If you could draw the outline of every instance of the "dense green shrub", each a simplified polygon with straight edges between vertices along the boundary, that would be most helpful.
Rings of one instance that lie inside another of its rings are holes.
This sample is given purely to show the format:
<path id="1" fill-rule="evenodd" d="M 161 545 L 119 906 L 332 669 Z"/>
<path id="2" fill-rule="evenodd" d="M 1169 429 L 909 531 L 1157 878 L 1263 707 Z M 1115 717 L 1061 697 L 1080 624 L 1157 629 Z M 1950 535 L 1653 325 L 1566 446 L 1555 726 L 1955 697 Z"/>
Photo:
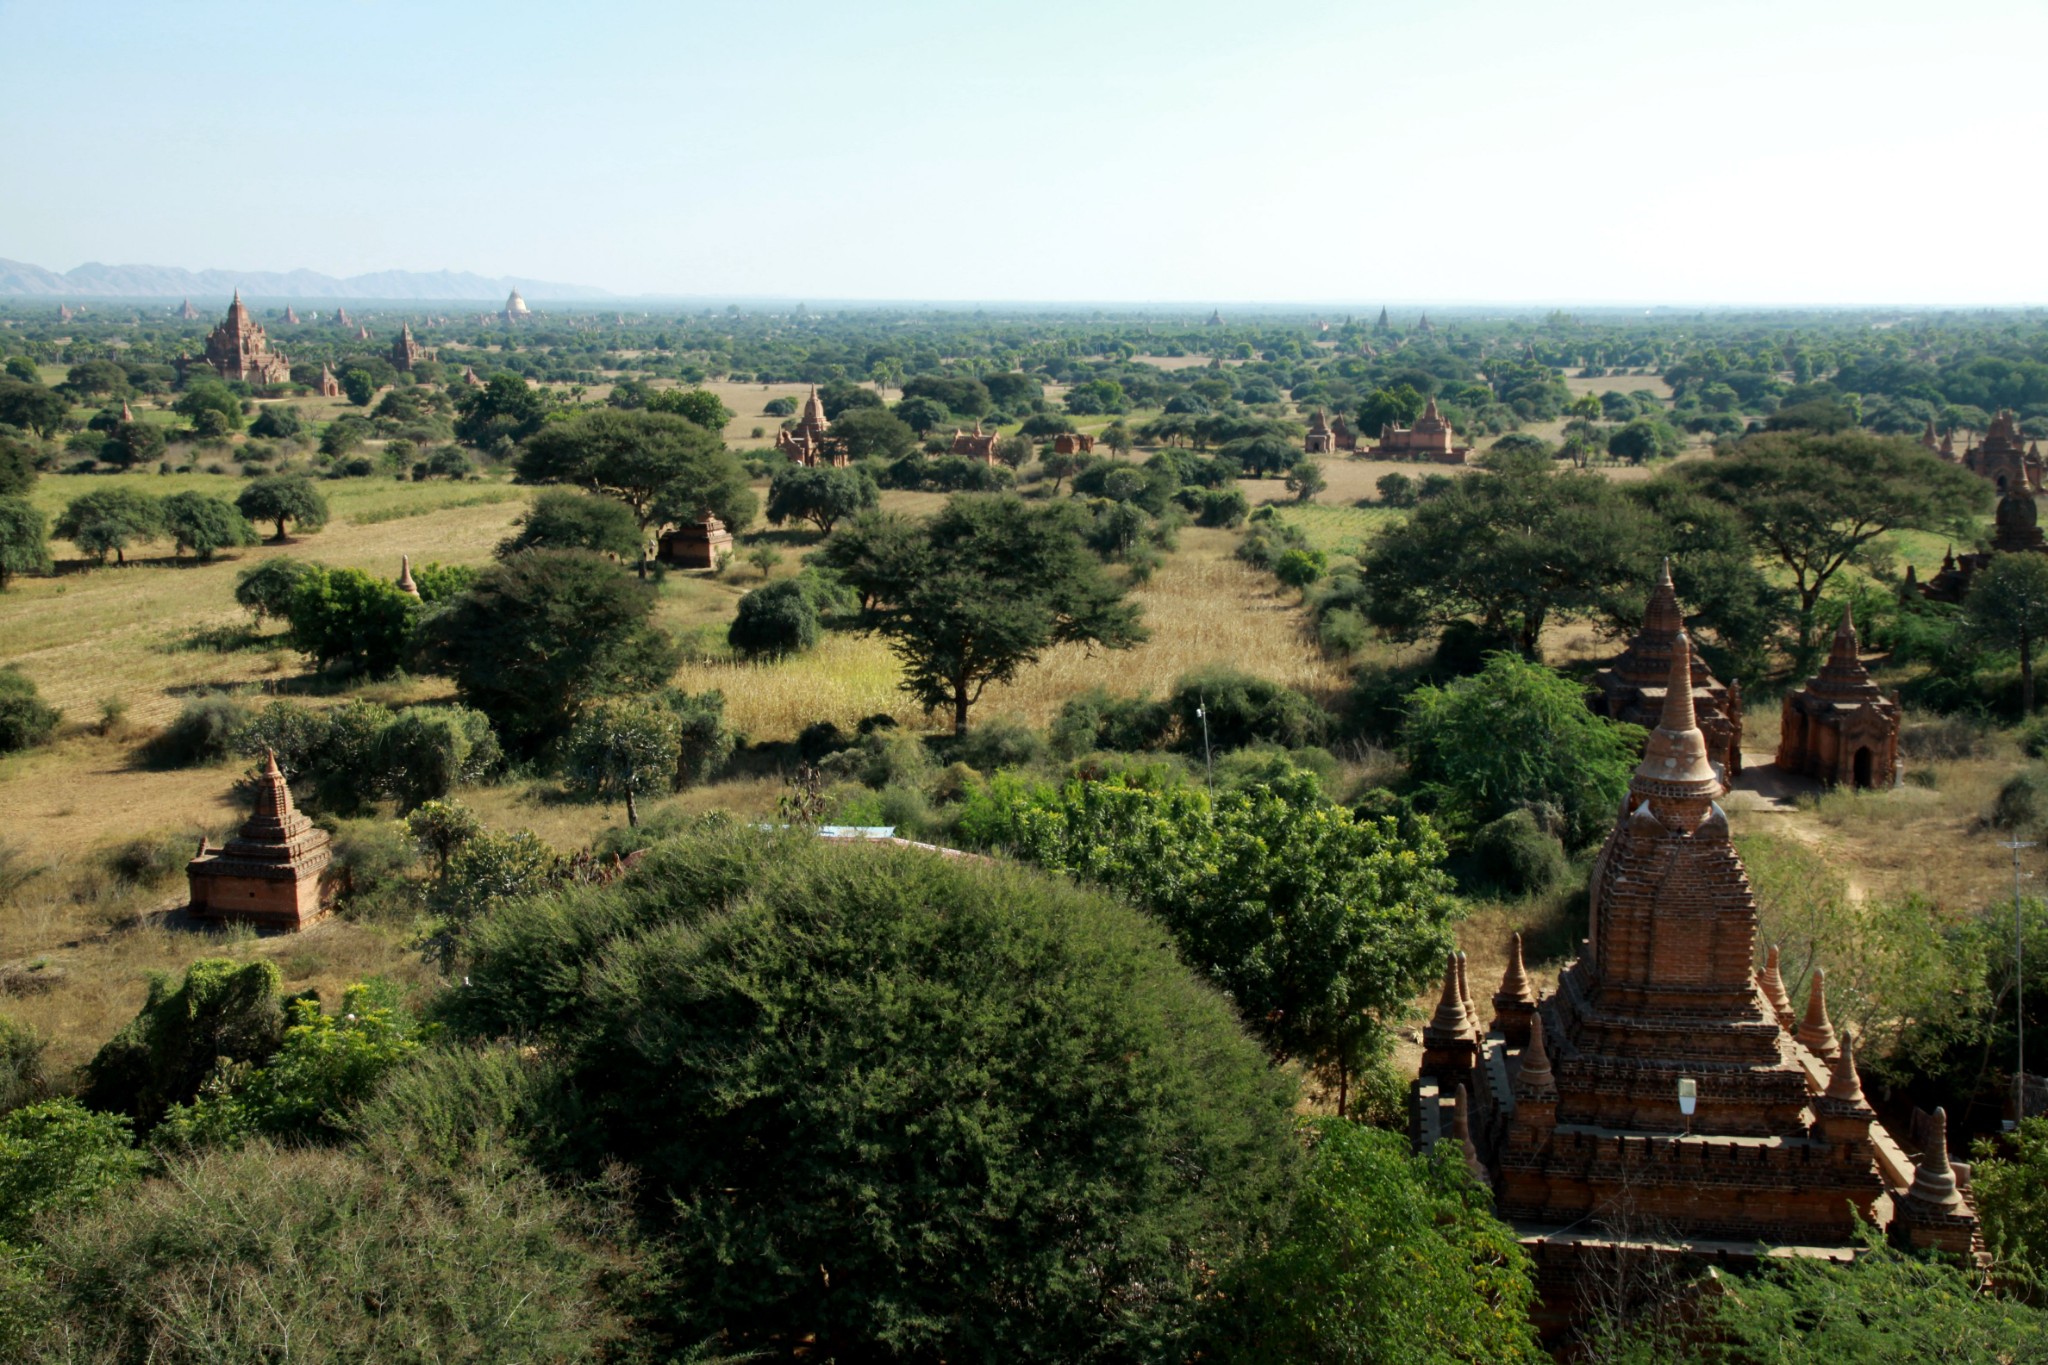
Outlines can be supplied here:
<path id="1" fill-rule="evenodd" d="M 61 711 L 43 701 L 33 681 L 16 666 L 0 667 L 0 755 L 39 745 L 48 739 L 61 719 Z"/>
<path id="2" fill-rule="evenodd" d="M 1169 703 L 1179 722 L 1181 748 L 1194 755 L 1202 752 L 1205 719 L 1209 748 L 1216 753 L 1263 741 L 1294 749 L 1319 743 L 1327 733 L 1328 717 L 1312 699 L 1280 683 L 1224 667 L 1212 667 L 1179 678 Z"/>
<path id="3" fill-rule="evenodd" d="M 955 740 L 950 749 L 951 758 L 984 773 L 1033 767 L 1046 752 L 1046 742 L 1037 732 L 1014 720 L 988 721 Z"/>
<path id="4" fill-rule="evenodd" d="M 1311 1156 L 1285 1232 L 1266 1252 L 1228 1274 L 1212 1308 L 1211 1354 L 1228 1361 L 1357 1363 L 1388 1361 L 1544 1362 L 1526 1314 L 1534 1299 L 1532 1268 L 1512 1229 L 1492 1216 L 1490 1195 L 1467 1175 L 1455 1144 L 1440 1144 L 1429 1153 L 1412 1156 L 1405 1137 L 1343 1120 L 1323 1119 L 1310 1124 Z"/>
<path id="5" fill-rule="evenodd" d="M 314 566 L 289 556 L 274 555 L 240 571 L 234 592 L 236 602 L 251 612 L 260 625 L 265 619 L 286 620 L 291 597 L 301 580 L 314 571 Z"/>
<path id="6" fill-rule="evenodd" d="M 79 1208 L 138 1176 L 147 1159 L 132 1147 L 127 1119 L 86 1109 L 73 1100 L 55 1098 L 0 1114 L 0 1250 L 28 1234 L 36 1216 Z M 0 1330 L 4 1330 L 7 1312 L 0 1307 Z"/>
<path id="7" fill-rule="evenodd" d="M 280 977 L 277 967 L 266 961 L 238 963 L 222 959 L 201 959 L 188 967 L 181 981 L 160 973 L 151 977 L 147 997 L 137 1016 L 99 1050 L 85 1066 L 83 1100 L 94 1108 L 130 1115 L 144 1134 L 155 1127 L 173 1105 L 190 1103 L 218 1064 L 261 1064 L 275 1051 L 284 1031 L 284 1011 L 278 995 Z"/>
<path id="8" fill-rule="evenodd" d="M 788 578 L 752 590 L 741 598 L 727 637 L 732 649 L 746 657 L 777 657 L 807 651 L 815 645 L 823 632 L 812 597 L 797 578 Z"/>
<path id="9" fill-rule="evenodd" d="M 602 1289 L 604 1278 L 627 1264 L 598 1239 L 591 1215 L 502 1147 L 480 1149 L 461 1170 L 422 1179 L 398 1162 L 258 1141 L 239 1151 L 173 1161 L 164 1177 L 137 1184 L 48 1229 L 38 1249 L 40 1274 L 0 1308 L 42 1329 L 24 1332 L 8 1356 L 22 1365 L 76 1361 L 234 1362 L 296 1359 L 568 1362 L 592 1359 L 626 1338 L 626 1326 Z"/>
<path id="10" fill-rule="evenodd" d="M 519 521 L 516 533 L 499 544 L 495 553 L 501 558 L 531 548 L 578 549 L 613 555 L 622 559 L 637 559 L 643 546 L 643 533 L 631 509 L 615 499 L 568 489 L 551 488 L 540 491 Z"/>
<path id="11" fill-rule="evenodd" d="M 1099 687 L 1068 699 L 1050 729 L 1048 739 L 1053 753 L 1065 758 L 1077 758 L 1092 751 L 1137 752 L 1162 747 L 1174 732 L 1175 714 L 1171 703 L 1143 698 L 1116 697 Z"/>
<path id="12" fill-rule="evenodd" d="M 582 1107 L 571 1132 L 591 1160 L 623 1158 L 638 1171 L 643 1205 L 676 1270 L 660 1304 L 690 1340 L 717 1330 L 734 1351 L 800 1338 L 841 1359 L 1184 1360 L 1208 1273 L 1259 1240 L 1290 1186 L 1292 1085 L 1237 1030 L 1223 1002 L 1189 976 L 1144 917 L 1113 901 L 1022 869 L 732 830 L 662 844 L 621 884 L 563 899 L 506 904 L 473 928 L 468 989 L 451 994 L 451 1017 L 469 1032 L 536 1036 L 556 1052 Z"/>
<path id="13" fill-rule="evenodd" d="M 1990 814 L 1990 823 L 1997 828 L 2009 831 L 2024 831 L 2038 828 L 2048 813 L 2048 768 L 2034 765 L 2020 771 L 2006 781 L 1999 791 Z"/>
<path id="14" fill-rule="evenodd" d="M 1603 835 L 1612 823 L 1639 757 L 1642 730 L 1597 716 L 1585 704 L 1582 685 L 1508 652 L 1492 655 L 1481 673 L 1441 686 L 1423 686 L 1411 693 L 1403 738 L 1420 799 L 1437 812 L 1448 829 L 1465 836 L 1524 802 L 1541 802 L 1562 812 L 1564 840 L 1570 848 L 1584 847 Z"/>
<path id="15" fill-rule="evenodd" d="M 422 602 L 401 590 L 393 580 L 351 569 L 309 565 L 294 585 L 284 607 L 293 644 L 321 668 L 338 663 L 352 671 L 379 677 L 393 672 L 403 660 Z"/>
<path id="16" fill-rule="evenodd" d="M 149 741 L 142 750 L 146 761 L 157 768 L 189 767 L 222 761 L 234 753 L 237 738 L 252 719 L 249 707 L 239 699 L 222 693 L 189 699 L 171 724 Z"/>
<path id="17" fill-rule="evenodd" d="M 504 755 L 487 716 L 463 705 L 411 707 L 401 712 L 379 731 L 376 742 L 376 772 L 370 776 L 370 791 L 396 799 L 401 812 L 445 795 L 458 786 L 484 782 L 501 767 Z"/>
<path id="18" fill-rule="evenodd" d="M 1472 851 L 1480 876 L 1509 894 L 1522 895 L 1542 892 L 1563 878 L 1569 862 L 1559 838 L 1541 828 L 1529 810 L 1514 810 L 1481 827 L 1472 838 Z"/>
<path id="19" fill-rule="evenodd" d="M 737 746 L 738 738 L 724 723 L 724 693 L 714 690 L 694 695 L 667 688 L 662 695 L 663 702 L 676 713 L 679 721 L 678 758 L 675 785 L 677 789 L 710 781 L 719 774 Z"/>
<path id="20" fill-rule="evenodd" d="M 0 1116 L 48 1097 L 51 1078 L 46 1068 L 44 1055 L 50 1040 L 32 1027 L 18 1023 L 0 1014 Z"/>

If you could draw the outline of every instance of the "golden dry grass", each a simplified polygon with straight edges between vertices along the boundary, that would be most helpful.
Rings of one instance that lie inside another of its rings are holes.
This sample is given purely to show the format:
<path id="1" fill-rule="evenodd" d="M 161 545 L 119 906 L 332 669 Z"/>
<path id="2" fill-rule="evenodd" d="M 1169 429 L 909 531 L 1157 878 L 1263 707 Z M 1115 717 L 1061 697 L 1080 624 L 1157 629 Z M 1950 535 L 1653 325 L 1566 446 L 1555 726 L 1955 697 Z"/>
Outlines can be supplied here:
<path id="1" fill-rule="evenodd" d="M 1131 595 L 1141 606 L 1153 639 L 1130 651 L 1087 651 L 1075 646 L 1053 650 L 1010 685 L 990 688 L 975 710 L 977 720 L 1007 717 L 1042 727 L 1069 698 L 1096 686 L 1121 695 L 1162 694 L 1183 674 L 1210 664 L 1225 664 L 1268 677 L 1328 699 L 1343 685 L 1343 670 L 1324 659 L 1309 639 L 1295 594 L 1230 557 L 1237 538 L 1227 531 L 1192 529 L 1182 532 L 1181 549 Z M 789 739 L 813 721 L 827 720 L 846 728 L 866 715 L 888 713 L 904 725 L 924 725 L 922 710 L 898 688 L 901 668 L 880 639 L 835 633 L 808 654 L 773 663 L 716 661 L 688 664 L 679 675 L 677 684 L 693 691 L 717 688 L 725 693 L 730 721 L 755 740 Z"/>

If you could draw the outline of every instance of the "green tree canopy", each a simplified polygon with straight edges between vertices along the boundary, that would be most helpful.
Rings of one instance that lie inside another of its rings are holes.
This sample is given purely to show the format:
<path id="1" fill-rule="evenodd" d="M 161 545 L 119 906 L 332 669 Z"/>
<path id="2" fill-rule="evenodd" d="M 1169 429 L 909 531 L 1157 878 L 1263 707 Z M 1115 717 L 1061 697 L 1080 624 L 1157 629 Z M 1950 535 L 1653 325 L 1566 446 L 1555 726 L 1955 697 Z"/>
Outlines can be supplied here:
<path id="1" fill-rule="evenodd" d="M 1300 1059 L 1340 1090 L 1377 1054 L 1416 991 L 1438 970 L 1453 944 L 1449 926 L 1459 909 L 1441 869 L 1445 847 L 1425 820 L 1404 833 L 1392 818 L 1362 819 L 1323 796 L 1314 776 L 1296 769 L 1272 781 L 1217 795 L 1186 786 L 1152 787 L 1122 776 L 1053 788 L 998 776 L 962 815 L 961 833 L 982 846 L 1006 849 L 1036 864 L 1107 885 L 1158 916 L 1176 937 L 1183 957 L 1226 992 L 1249 1029 L 1278 1057 Z"/>
<path id="2" fill-rule="evenodd" d="M 57 436 L 70 410 L 70 405 L 62 395 L 38 383 L 0 380 L 0 423 L 28 430 L 46 438 Z"/>
<path id="3" fill-rule="evenodd" d="M 320 529 L 325 525 L 329 514 L 325 499 L 308 478 L 299 474 L 275 474 L 260 477 L 250 482 L 236 499 L 236 508 L 252 522 L 273 522 L 277 530 L 272 543 L 284 543 L 288 540 L 286 525 L 288 521 L 302 534 Z"/>
<path id="4" fill-rule="evenodd" d="M 822 535 L 830 535 L 838 521 L 879 507 L 879 491 L 867 471 L 858 467 L 807 466 L 791 464 L 778 469 L 771 480 L 766 516 L 771 525 L 780 526 L 792 520 L 810 521 Z"/>
<path id="5" fill-rule="evenodd" d="M 674 388 L 653 391 L 648 395 L 645 406 L 651 411 L 679 415 L 712 433 L 721 433 L 735 416 L 714 393 L 702 388 L 684 389 Z"/>
<path id="6" fill-rule="evenodd" d="M 911 427 L 895 414 L 879 408 L 863 408 L 846 412 L 833 420 L 830 437 L 850 459 L 892 462 L 910 454 L 917 446 L 917 436 Z"/>
<path id="7" fill-rule="evenodd" d="M 1425 399 L 1411 384 L 1398 383 L 1389 388 L 1377 388 L 1367 395 L 1357 410 L 1358 432 L 1361 438 L 1376 440 L 1385 425 L 1410 426 L 1424 409 Z"/>
<path id="8" fill-rule="evenodd" d="M 1404 521 L 1386 528 L 1373 540 L 1365 555 L 1368 619 L 1397 638 L 1410 639 L 1464 617 L 1474 617 L 1489 634 L 1514 641 L 1525 655 L 1536 656 L 1544 627 L 1553 621 L 1591 615 L 1614 590 L 1650 582 L 1654 573 L 1658 535 L 1655 522 L 1610 481 L 1595 474 L 1553 470 L 1550 460 L 1527 453 L 1488 457 L 1486 470 L 1456 480 L 1442 495 L 1427 499 Z"/>
<path id="9" fill-rule="evenodd" d="M 251 546 L 257 543 L 257 533 L 247 520 L 227 500 L 190 490 L 173 494 L 163 500 L 161 507 L 163 526 L 180 551 L 190 550 L 202 561 L 210 561 L 220 549 Z"/>
<path id="10" fill-rule="evenodd" d="M 138 1014 L 96 1053 L 82 1071 L 86 1083 L 81 1098 L 92 1107 L 133 1117 L 145 1136 L 175 1104 L 190 1104 L 219 1062 L 261 1064 L 276 1050 L 284 1031 L 284 1013 L 278 994 L 281 977 L 276 966 L 266 961 L 239 962 L 210 958 L 193 962 L 180 980 L 160 974 L 150 979 L 147 997 Z"/>
<path id="11" fill-rule="evenodd" d="M 313 565 L 296 579 L 284 606 L 292 643 L 321 667 L 342 663 L 352 671 L 382 677 L 394 671 L 403 661 L 422 604 L 390 580 L 353 569 Z"/>
<path id="12" fill-rule="evenodd" d="M 0 498 L 11 498 L 24 496 L 32 489 L 38 477 L 37 452 L 28 441 L 12 436 L 0 435 Z"/>
<path id="13" fill-rule="evenodd" d="M 950 708 L 956 733 L 966 733 L 970 708 L 990 682 L 1007 682 L 1045 650 L 1059 644 L 1127 648 L 1147 638 L 1137 610 L 1086 547 L 1064 503 L 1038 509 L 1013 496 L 956 496 L 916 534 L 892 546 L 889 554 L 841 568 L 842 577 L 871 604 L 866 622 L 886 637 L 907 672 L 902 687 L 929 709 Z"/>
<path id="14" fill-rule="evenodd" d="M 0 666 L 0 754 L 14 752 L 40 744 L 50 737 L 62 716 L 59 710 L 43 701 L 34 682 L 15 665 Z"/>
<path id="15" fill-rule="evenodd" d="M 54 534 L 70 540 L 81 550 L 102 564 L 111 552 L 119 563 L 125 563 L 125 549 L 163 534 L 164 526 L 161 500 L 134 489 L 118 486 L 92 490 L 71 500 L 54 524 Z"/>
<path id="16" fill-rule="evenodd" d="M 545 425 L 525 442 L 517 461 L 518 476 L 527 482 L 574 484 L 617 499 L 631 509 L 642 531 L 659 521 L 689 519 L 708 509 L 737 532 L 751 522 L 756 503 L 744 470 L 716 433 L 673 413 L 591 407 Z"/>
<path id="17" fill-rule="evenodd" d="M 536 549 L 513 557 L 487 570 L 477 584 L 428 617 L 419 631 L 418 656 L 425 665 L 453 676 L 465 701 L 489 716 L 510 749 L 529 754 L 568 730 L 585 703 L 598 696 L 659 689 L 681 660 L 674 643 L 648 623 L 656 601 L 650 590 L 588 551 Z"/>
<path id="18" fill-rule="evenodd" d="M 637 558 L 644 544 L 638 520 L 630 508 L 613 499 L 565 489 L 543 489 L 519 520 L 516 532 L 496 547 L 500 559 L 527 549 L 578 549 L 616 556 L 623 560 Z"/>
<path id="19" fill-rule="evenodd" d="M 582 1109 L 560 1138 L 636 1170 L 647 1216 L 680 1274 L 662 1306 L 689 1340 L 718 1332 L 733 1351 L 804 1338 L 835 1359 L 1186 1360 L 1212 1267 L 1228 1265 L 1272 1227 L 1299 1161 L 1290 1128 L 1294 1086 L 1238 1029 L 1226 1004 L 1179 963 L 1151 919 L 1114 900 L 1024 868 L 734 830 L 701 832 L 657 847 L 626 880 L 567 904 L 547 898 L 504 904 L 472 928 L 452 1025 L 480 1037 L 528 1036 L 560 1059 Z"/>
<path id="20" fill-rule="evenodd" d="M 1538 1364 L 1546 1360 L 1527 1318 L 1534 1299 L 1533 1269 L 1513 1230 L 1492 1216 L 1490 1194 L 1472 1181 L 1453 1142 L 1413 1156 L 1404 1136 L 1341 1120 L 1323 1119 L 1310 1123 L 1311 1154 L 1287 1227 L 1268 1252 L 1248 1260 L 1227 1277 L 1216 1304 L 1211 1352 L 1219 1359 L 1326 1363 L 1330 1365 L 1388 1361 Z"/>
<path id="21" fill-rule="evenodd" d="M 626 698 L 610 698 L 593 703 L 577 718 L 564 743 L 563 770 L 572 791 L 599 801 L 623 800 L 630 828 L 639 826 L 637 798 L 669 790 L 677 773 L 680 750 L 680 720 L 675 711 L 659 703 Z"/>
<path id="22" fill-rule="evenodd" d="M 24 497 L 0 497 L 0 590 L 4 590 L 10 580 L 18 574 L 43 574 L 51 571 L 52 563 L 48 551 L 46 523 L 42 513 Z"/>
<path id="23" fill-rule="evenodd" d="M 470 389 L 457 401 L 458 415 L 454 425 L 457 438 L 472 447 L 485 450 L 501 440 L 516 442 L 525 440 L 539 430 L 555 403 L 547 390 L 530 385 L 517 374 L 501 372 L 492 375 L 483 387 Z"/>
<path id="24" fill-rule="evenodd" d="M 1816 645 L 1816 613 L 1823 590 L 1842 567 L 1854 561 L 1879 537 L 1894 529 L 1954 530 L 1992 503 L 1992 488 L 1986 481 L 1904 439 L 1855 431 L 1829 435 L 1794 432 L 1764 434 L 1746 439 L 1714 459 L 1683 464 L 1678 473 L 1706 495 L 1732 508 L 1742 517 L 1756 555 L 1790 575 L 1798 603 L 1797 632 L 1801 668 L 1812 658 Z"/>
<path id="25" fill-rule="evenodd" d="M 191 421 L 195 427 L 200 427 L 202 415 L 209 412 L 218 413 L 218 422 L 227 433 L 242 430 L 244 419 L 240 398 L 224 383 L 214 378 L 198 378 L 193 380 L 173 404 L 173 410 Z"/>
<path id="26" fill-rule="evenodd" d="M 1639 727 L 1610 721 L 1591 712 L 1580 683 L 1503 651 L 1490 656 L 1483 671 L 1441 687 L 1423 686 L 1410 695 L 1403 737 L 1414 780 L 1447 828 L 1463 835 L 1525 804 L 1552 807 L 1562 822 L 1558 832 L 1570 847 L 1583 847 L 1602 837 L 1613 821 L 1637 762 L 1643 735 Z"/>
<path id="27" fill-rule="evenodd" d="M 1988 566 L 1973 576 L 1964 606 L 1964 618 L 1974 636 L 1994 649 L 2011 649 L 2019 658 L 2023 712 L 2032 714 L 2035 698 L 2034 655 L 2048 632 L 2048 557 L 2029 553 L 1996 554 Z"/>

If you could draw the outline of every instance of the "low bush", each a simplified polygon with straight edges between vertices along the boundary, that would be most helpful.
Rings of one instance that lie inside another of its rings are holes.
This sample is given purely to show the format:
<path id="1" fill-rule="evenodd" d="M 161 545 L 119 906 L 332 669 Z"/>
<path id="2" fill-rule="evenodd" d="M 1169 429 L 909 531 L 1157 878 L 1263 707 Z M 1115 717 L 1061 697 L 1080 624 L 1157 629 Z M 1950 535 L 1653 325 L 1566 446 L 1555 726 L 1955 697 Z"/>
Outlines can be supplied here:
<path id="1" fill-rule="evenodd" d="M 1515 810 L 1481 827 L 1472 838 L 1472 855 L 1480 876 L 1510 895 L 1528 895 L 1542 892 L 1562 879 L 1569 865 L 1562 843 L 1555 835 L 1541 828 L 1529 810 Z"/>
<path id="2" fill-rule="evenodd" d="M 61 711 L 43 701 L 33 681 L 15 666 L 0 668 L 0 754 L 22 750 L 41 744 L 51 736 L 61 718 Z"/>
<path id="3" fill-rule="evenodd" d="M 172 723 L 148 742 L 142 751 L 146 762 L 157 768 L 183 768 L 224 761 L 236 752 L 236 741 L 253 717 L 248 705 L 233 696 L 217 694 L 188 700 Z"/>

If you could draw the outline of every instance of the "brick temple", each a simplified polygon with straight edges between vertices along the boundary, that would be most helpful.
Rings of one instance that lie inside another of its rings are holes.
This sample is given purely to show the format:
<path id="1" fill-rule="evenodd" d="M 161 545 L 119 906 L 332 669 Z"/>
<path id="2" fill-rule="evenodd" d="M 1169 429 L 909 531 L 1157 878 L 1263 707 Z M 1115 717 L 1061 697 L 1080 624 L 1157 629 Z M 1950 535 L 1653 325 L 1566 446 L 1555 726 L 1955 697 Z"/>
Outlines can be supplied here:
<path id="1" fill-rule="evenodd" d="M 1691 642 L 1676 634 L 1661 716 L 1590 878 L 1588 936 L 1548 997 L 1532 994 L 1517 946 L 1486 1026 L 1474 1006 L 1455 954 L 1425 1040 L 1411 1118 L 1417 1142 L 1456 1141 L 1537 1264 L 1541 1326 L 1554 1335 L 1612 1283 L 1611 1268 L 1621 1253 L 1683 1272 L 1717 1261 L 1743 1266 L 1766 1254 L 1854 1257 L 1859 1215 L 1909 1246 L 1979 1255 L 1977 1218 L 1947 1156 L 1943 1119 L 1929 1125 L 1915 1162 L 1882 1126 L 1862 1092 L 1851 1038 L 1838 1037 L 1827 1015 L 1823 976 L 1815 971 L 1803 1015 L 1796 1015 L 1772 954 L 1761 973 L 1756 966 L 1757 907 L 1718 800 L 1728 789 L 1713 765 L 1693 705 Z"/>
<path id="2" fill-rule="evenodd" d="M 1859 644 L 1851 614 L 1846 608 L 1826 662 L 1805 688 L 1784 698 L 1775 767 L 1831 784 L 1859 788 L 1887 788 L 1899 781 L 1899 737 L 1902 709 L 1896 696 L 1886 697 L 1870 677 L 1860 658 Z"/>
<path id="3" fill-rule="evenodd" d="M 997 464 L 996 448 L 1000 438 L 999 433 L 983 431 L 982 423 L 978 419 L 972 432 L 956 429 L 950 449 L 951 454 L 972 459 L 979 459 L 989 466 Z"/>
<path id="4" fill-rule="evenodd" d="M 205 361 L 221 378 L 263 385 L 284 383 L 290 380 L 290 367 L 287 358 L 269 350 L 266 332 L 241 301 L 237 289 L 225 318 L 209 335 L 205 344 Z"/>
<path id="5" fill-rule="evenodd" d="M 668 564 L 691 569 L 716 569 L 721 558 L 733 552 L 734 537 L 722 520 L 707 509 L 693 521 L 661 531 L 658 541 L 657 558 Z"/>
<path id="6" fill-rule="evenodd" d="M 2043 464 L 2037 447 L 2024 443 L 2016 415 L 2010 410 L 2000 410 L 1993 418 L 1981 445 L 1973 444 L 1958 459 L 1954 456 L 1952 442 L 1945 438 L 1938 452 L 1962 464 L 1965 468 L 1994 483 L 2001 494 L 2020 491 L 2039 492 L 2043 490 Z"/>
<path id="7" fill-rule="evenodd" d="M 1410 428 L 1383 423 L 1378 446 L 1373 453 L 1382 458 L 1422 459 L 1447 464 L 1464 464 L 1470 452 L 1470 447 L 1457 445 L 1454 431 L 1442 417 L 1433 397 L 1428 400 L 1424 411 Z"/>
<path id="8" fill-rule="evenodd" d="M 196 856 L 188 863 L 189 911 L 197 919 L 251 924 L 260 928 L 291 930 L 302 928 L 327 914 L 332 888 L 324 874 L 331 860 L 331 837 L 297 809 L 273 754 L 267 753 L 263 772 L 259 775 L 253 813 L 237 835 L 217 850 L 202 839 Z"/>
<path id="9" fill-rule="evenodd" d="M 393 367 L 401 372 L 411 372 L 426 355 L 415 339 L 408 324 L 402 324 L 401 334 L 393 341 L 390 358 Z"/>
<path id="10" fill-rule="evenodd" d="M 829 438 L 830 423 L 825 414 L 817 387 L 813 385 L 795 426 L 778 431 L 775 446 L 793 462 L 807 466 L 829 465 L 844 466 L 851 462 L 839 443 Z"/>
<path id="11" fill-rule="evenodd" d="M 1995 555 L 2002 553 L 2048 554 L 2048 542 L 2039 526 L 2038 504 L 2034 494 L 2022 488 L 2008 490 L 1999 498 L 1995 512 L 1992 548 L 1987 552 L 1967 552 L 1958 556 L 1951 547 L 1945 554 L 1941 569 L 1923 584 L 1919 582 L 1913 565 L 1907 565 L 1904 590 L 1909 595 L 1916 592 L 1932 601 L 1959 604 L 1966 598 L 1975 574 L 1988 567 Z"/>
<path id="12" fill-rule="evenodd" d="M 1651 595 L 1642 626 L 1621 654 L 1594 675 L 1592 704 L 1594 711 L 1609 718 L 1654 729 L 1662 713 L 1676 642 L 1685 626 L 1667 560 Z M 1741 774 L 1743 718 L 1739 683 L 1724 684 L 1712 676 L 1703 659 L 1693 654 L 1692 687 L 1694 714 L 1707 741 L 1709 758 L 1725 782 Z"/>

